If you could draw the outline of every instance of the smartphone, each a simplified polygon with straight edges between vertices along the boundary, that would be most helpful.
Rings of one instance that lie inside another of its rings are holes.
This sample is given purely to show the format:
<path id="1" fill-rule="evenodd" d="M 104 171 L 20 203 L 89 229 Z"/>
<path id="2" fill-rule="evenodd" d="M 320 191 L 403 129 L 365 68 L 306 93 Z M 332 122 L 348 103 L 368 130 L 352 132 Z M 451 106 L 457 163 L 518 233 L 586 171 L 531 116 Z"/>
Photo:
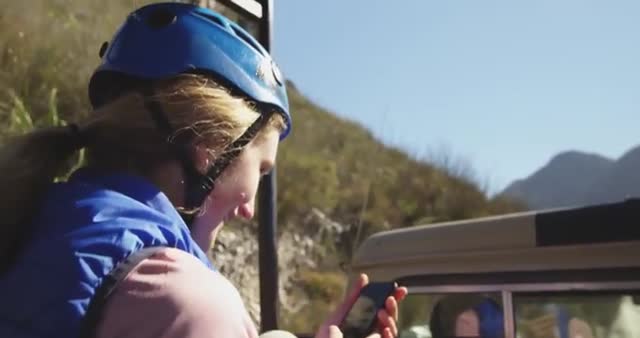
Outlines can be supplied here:
<path id="1" fill-rule="evenodd" d="M 364 338 L 368 335 L 373 332 L 376 326 L 377 318 L 377 314 L 380 309 L 384 308 L 386 299 L 392 295 L 397 286 L 396 282 L 370 282 L 361 290 L 360 294 L 352 307 L 340 326 L 344 338 Z"/>

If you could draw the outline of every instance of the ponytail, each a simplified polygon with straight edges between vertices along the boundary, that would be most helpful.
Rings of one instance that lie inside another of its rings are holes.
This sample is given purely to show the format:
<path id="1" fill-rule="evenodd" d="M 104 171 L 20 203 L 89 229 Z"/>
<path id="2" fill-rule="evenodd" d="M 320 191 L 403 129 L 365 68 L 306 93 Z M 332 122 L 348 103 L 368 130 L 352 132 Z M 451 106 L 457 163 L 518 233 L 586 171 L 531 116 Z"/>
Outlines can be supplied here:
<path id="1" fill-rule="evenodd" d="M 0 150 L 0 273 L 4 272 L 13 262 L 24 241 L 28 238 L 30 221 L 34 211 L 41 204 L 44 193 L 57 175 L 62 174 L 64 169 L 68 169 L 69 161 L 78 150 L 83 147 L 84 140 L 78 126 L 73 125 L 64 127 L 53 127 L 35 131 L 15 138 L 6 143 Z"/>

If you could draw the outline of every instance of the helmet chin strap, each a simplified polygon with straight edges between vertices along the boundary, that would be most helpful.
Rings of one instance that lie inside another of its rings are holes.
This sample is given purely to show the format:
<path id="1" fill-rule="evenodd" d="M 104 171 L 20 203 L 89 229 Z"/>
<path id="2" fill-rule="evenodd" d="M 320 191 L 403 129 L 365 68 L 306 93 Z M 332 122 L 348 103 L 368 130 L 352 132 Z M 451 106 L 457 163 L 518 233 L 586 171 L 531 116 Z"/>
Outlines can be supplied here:
<path id="1" fill-rule="evenodd" d="M 273 112 L 269 111 L 268 113 L 262 114 L 252 124 L 241 136 L 228 146 L 224 150 L 220 156 L 215 160 L 205 174 L 200 173 L 197 169 L 193 160 L 190 155 L 189 144 L 173 144 L 177 157 L 181 164 L 185 182 L 185 192 L 184 190 L 185 202 L 184 209 L 191 211 L 202 207 L 210 193 L 214 190 L 216 181 L 225 169 L 231 164 L 234 159 L 238 157 L 245 146 L 254 139 L 257 134 L 266 124 Z M 151 116 L 159 130 L 169 138 L 171 137 L 174 131 L 167 117 L 159 103 L 153 97 L 154 91 L 152 83 L 142 87 L 144 99 L 145 108 L 150 112 Z M 180 214 L 189 228 L 191 229 L 196 214 L 192 212 L 181 212 Z"/>

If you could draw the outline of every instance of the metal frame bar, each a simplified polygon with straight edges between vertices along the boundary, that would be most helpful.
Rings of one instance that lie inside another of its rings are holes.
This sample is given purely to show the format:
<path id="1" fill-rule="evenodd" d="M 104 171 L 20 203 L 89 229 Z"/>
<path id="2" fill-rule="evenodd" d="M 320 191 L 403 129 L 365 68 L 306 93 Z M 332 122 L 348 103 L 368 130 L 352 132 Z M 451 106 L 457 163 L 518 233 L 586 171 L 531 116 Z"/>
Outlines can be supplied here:
<path id="1" fill-rule="evenodd" d="M 503 290 L 501 293 L 504 312 L 504 328 L 505 338 L 515 338 L 515 321 L 514 314 L 515 310 L 513 306 L 513 302 L 512 293 L 509 291 Z"/>
<path id="2" fill-rule="evenodd" d="M 260 290 L 261 332 L 278 329 L 279 297 L 278 254 L 277 249 L 277 191 L 276 170 L 275 166 L 272 171 L 261 180 L 258 195 L 259 243 L 259 266 Z M 258 40 L 267 51 L 271 52 L 272 42 L 273 4 L 273 0 L 259 0 L 262 7 L 262 16 L 259 21 L 260 25 Z"/>
<path id="3" fill-rule="evenodd" d="M 460 286 L 477 285 L 554 285 L 572 283 L 575 285 L 580 285 L 592 283 L 621 282 L 633 282 L 640 281 L 640 267 L 620 267 L 616 268 L 584 269 L 560 270 L 514 271 L 461 273 L 429 275 L 421 275 L 409 276 L 396 279 L 399 284 L 407 286 L 436 286 L 447 285 L 451 286 L 456 285 Z"/>
<path id="4" fill-rule="evenodd" d="M 257 0 L 215 0 L 237 11 L 243 15 L 247 16 L 253 19 L 260 21 L 265 17 L 269 18 L 269 14 L 270 10 L 269 6 L 264 4 L 264 0 L 255 1 Z M 267 15 L 264 15 L 266 11 Z"/>
<path id="5" fill-rule="evenodd" d="M 411 293 L 455 293 L 478 292 L 499 292 L 503 291 L 514 292 L 550 292 L 569 291 L 573 292 L 584 291 L 596 291 L 601 292 L 617 290 L 631 290 L 636 289 L 640 290 L 640 281 L 620 282 L 591 282 L 549 283 L 539 283 L 500 284 L 458 285 L 417 286 L 409 286 L 408 289 Z"/>

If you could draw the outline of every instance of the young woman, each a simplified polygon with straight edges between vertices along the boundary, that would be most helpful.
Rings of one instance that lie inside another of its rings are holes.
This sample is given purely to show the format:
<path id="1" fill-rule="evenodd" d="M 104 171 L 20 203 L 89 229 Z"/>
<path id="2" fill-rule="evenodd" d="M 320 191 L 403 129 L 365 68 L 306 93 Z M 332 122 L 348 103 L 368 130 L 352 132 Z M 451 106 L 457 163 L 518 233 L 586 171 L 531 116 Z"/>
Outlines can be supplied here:
<path id="1" fill-rule="evenodd" d="M 257 333 L 248 316 L 236 289 L 214 269 L 206 254 L 224 221 L 235 217 L 252 218 L 259 177 L 274 167 L 278 144 L 291 131 L 291 120 L 283 78 L 268 53 L 242 28 L 211 10 L 178 3 L 149 4 L 132 13 L 110 42 L 101 48 L 102 63 L 91 78 L 89 92 L 95 110 L 84 120 L 65 127 L 40 130 L 21 137 L 4 146 L 0 154 L 0 210 L 3 216 L 0 227 L 0 337 L 257 337 Z M 345 301 L 318 331 L 317 338 L 342 336 L 337 326 L 367 278 L 362 276 Z M 380 336 L 396 337 L 397 301 L 403 298 L 407 290 L 400 287 L 379 314 Z M 65 182 L 51 183 L 72 156 L 83 147 L 88 153 L 88 166 L 77 171 Z"/>

